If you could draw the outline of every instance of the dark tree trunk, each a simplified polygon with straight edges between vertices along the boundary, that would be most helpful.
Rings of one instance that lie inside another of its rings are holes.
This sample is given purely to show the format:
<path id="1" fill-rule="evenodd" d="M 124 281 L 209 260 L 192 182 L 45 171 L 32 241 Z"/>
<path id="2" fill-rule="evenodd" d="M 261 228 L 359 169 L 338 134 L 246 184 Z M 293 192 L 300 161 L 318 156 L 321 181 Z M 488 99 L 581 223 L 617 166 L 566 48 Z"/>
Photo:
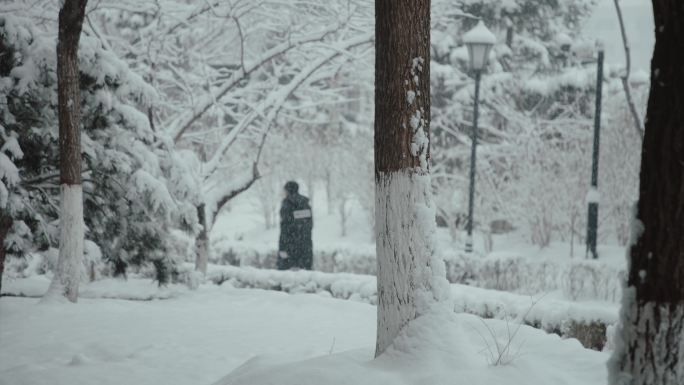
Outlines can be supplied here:
<path id="1" fill-rule="evenodd" d="M 7 235 L 13 224 L 13 220 L 10 216 L 3 212 L 0 216 L 0 292 L 2 285 L 2 278 L 4 271 L 4 266 L 6 254 L 6 250 L 4 246 L 4 241 Z"/>
<path id="2" fill-rule="evenodd" d="M 420 167 L 421 156 L 412 153 L 411 149 L 414 137 L 414 130 L 411 126 L 411 118 L 420 112 L 422 121 L 422 129 L 429 135 L 430 102 L 429 87 L 430 33 L 430 0 L 376 0 L 376 17 L 375 128 L 375 174 Z M 416 94 L 413 104 L 407 101 L 409 92 Z M 423 148 L 425 158 L 429 158 L 429 145 Z"/>
<path id="3" fill-rule="evenodd" d="M 433 258 L 431 234 L 435 226 L 434 207 L 431 202 L 431 195 L 428 163 L 429 159 L 430 85 L 429 65 L 430 61 L 430 0 L 376 0 L 375 141 L 375 197 L 378 305 L 376 355 L 382 354 L 409 322 L 424 313 L 445 290 L 436 290 L 437 286 L 446 285 L 443 263 Z"/>
<path id="4" fill-rule="evenodd" d="M 638 230 L 629 253 L 630 266 L 618 337 L 622 344 L 617 345 L 612 363 L 610 384 L 651 385 L 684 385 L 684 67 L 681 62 L 681 55 L 684 50 L 684 3 L 680 0 L 653 0 L 656 42 L 651 67 L 651 83 L 642 153 L 639 198 L 636 215 Z"/>
<path id="5" fill-rule="evenodd" d="M 78 54 L 78 48 L 87 0 L 65 0 L 59 14 L 59 27 L 57 49 L 57 62 L 60 172 L 61 196 L 60 231 L 60 249 L 57 269 L 51 285 L 48 294 L 65 296 L 69 301 L 76 302 L 82 266 L 84 234 L 81 175 L 80 122 L 80 100 Z"/>
<path id="6" fill-rule="evenodd" d="M 60 174 L 60 185 L 81 185 L 81 180 L 80 119 L 80 97 L 78 59 L 78 47 L 87 0 L 66 0 L 59 14 L 59 28 L 57 48 L 58 100 L 59 128 Z"/>
<path id="7" fill-rule="evenodd" d="M 201 203 L 197 208 L 198 221 L 202 228 L 196 237 L 195 243 L 196 261 L 195 269 L 206 275 L 209 257 L 209 226 L 206 214 L 206 205 Z"/>

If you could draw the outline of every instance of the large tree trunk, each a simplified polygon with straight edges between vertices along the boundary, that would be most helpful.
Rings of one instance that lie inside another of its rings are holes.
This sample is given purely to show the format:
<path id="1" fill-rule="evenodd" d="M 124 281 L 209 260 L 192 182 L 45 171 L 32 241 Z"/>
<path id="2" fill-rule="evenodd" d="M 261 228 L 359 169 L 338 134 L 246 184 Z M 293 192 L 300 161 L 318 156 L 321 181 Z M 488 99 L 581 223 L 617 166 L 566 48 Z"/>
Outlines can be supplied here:
<path id="1" fill-rule="evenodd" d="M 430 60 L 430 0 L 376 0 L 375 147 L 376 215 L 376 229 L 378 304 L 376 356 L 382 354 L 405 325 L 418 316 L 427 312 L 433 303 L 448 293 L 443 262 L 433 257 L 432 240 L 435 224 L 434 208 L 431 197 L 428 163 L 429 158 L 430 86 L 429 66 Z"/>
<path id="2" fill-rule="evenodd" d="M 80 141 L 80 95 L 79 88 L 78 47 L 87 0 L 66 0 L 59 13 L 59 25 L 57 53 L 58 101 L 61 201 L 60 224 L 60 247 L 57 269 L 47 295 L 62 295 L 72 302 L 77 302 L 79 284 L 82 267 L 84 236 Z"/>
<path id="3" fill-rule="evenodd" d="M 684 50 L 684 3 L 680 0 L 654 0 L 653 5 L 656 36 L 656 41 L 651 67 L 651 83 L 642 153 L 639 202 L 637 206 L 635 234 L 629 254 L 630 268 L 622 306 L 621 323 L 617 331 L 616 347 L 611 363 L 610 384 L 649 385 L 684 385 L 684 67 L 681 62 L 681 54 Z"/>

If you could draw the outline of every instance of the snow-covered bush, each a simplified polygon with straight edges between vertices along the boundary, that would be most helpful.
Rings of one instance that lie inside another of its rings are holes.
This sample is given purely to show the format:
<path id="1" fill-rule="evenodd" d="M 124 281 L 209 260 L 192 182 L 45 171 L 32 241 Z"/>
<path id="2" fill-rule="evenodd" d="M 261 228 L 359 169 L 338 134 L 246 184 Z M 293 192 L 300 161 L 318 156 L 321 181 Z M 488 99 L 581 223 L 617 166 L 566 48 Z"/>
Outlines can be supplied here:
<path id="1" fill-rule="evenodd" d="M 87 228 L 86 237 L 93 242 L 87 249 L 87 269 L 94 278 L 96 260 L 103 259 L 114 265 L 114 273 L 124 273 L 127 265 L 152 263 L 157 267 L 159 283 L 166 282 L 176 260 L 169 255 L 169 231 L 174 228 L 193 229 L 197 221 L 194 209 L 186 203 L 190 188 L 173 179 L 178 164 L 164 147 L 164 142 L 150 126 L 147 116 L 136 108 L 156 97 L 156 92 L 112 52 L 104 48 L 98 38 L 83 35 L 80 42 L 79 57 L 82 123 L 81 129 L 84 170 L 84 215 Z M 0 43 L 4 53 L 0 58 L 0 83 L 4 100 L 0 105 L 0 131 L 3 165 L 2 214 L 12 219 L 13 224 L 4 246 L 8 253 L 17 257 L 27 252 L 36 252 L 58 246 L 59 194 L 57 99 L 55 23 L 35 25 L 32 20 L 17 15 L 13 17 L 0 17 Z"/>
<path id="2" fill-rule="evenodd" d="M 532 259 L 521 255 L 493 254 L 486 257 L 452 256 L 445 257 L 450 282 L 461 282 L 484 288 L 527 294 L 535 294 L 559 291 L 567 298 L 574 300 L 600 300 L 614 302 L 620 301 L 622 282 L 624 275 L 624 266 L 619 267 L 602 261 L 578 259 L 562 260 L 544 258 Z"/>

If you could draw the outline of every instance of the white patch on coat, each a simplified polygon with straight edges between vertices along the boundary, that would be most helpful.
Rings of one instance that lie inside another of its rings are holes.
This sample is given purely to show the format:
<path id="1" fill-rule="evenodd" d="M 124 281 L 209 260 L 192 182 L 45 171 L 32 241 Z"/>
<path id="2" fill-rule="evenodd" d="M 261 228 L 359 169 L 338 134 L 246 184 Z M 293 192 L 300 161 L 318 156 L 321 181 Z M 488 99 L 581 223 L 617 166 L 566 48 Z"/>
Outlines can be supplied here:
<path id="1" fill-rule="evenodd" d="M 303 210 L 299 210 L 293 211 L 293 215 L 295 220 L 302 219 L 310 218 L 312 217 L 312 213 L 311 210 L 307 209 L 301 209 Z"/>

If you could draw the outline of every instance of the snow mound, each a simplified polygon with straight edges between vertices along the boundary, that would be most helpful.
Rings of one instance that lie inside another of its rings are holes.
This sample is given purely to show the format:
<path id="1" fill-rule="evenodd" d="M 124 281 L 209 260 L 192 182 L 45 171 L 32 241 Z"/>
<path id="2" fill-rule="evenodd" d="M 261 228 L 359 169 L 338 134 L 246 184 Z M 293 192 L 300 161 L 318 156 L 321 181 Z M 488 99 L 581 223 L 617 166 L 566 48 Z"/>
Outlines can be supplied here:
<path id="1" fill-rule="evenodd" d="M 367 385 L 387 384 L 398 385 L 452 384 L 485 385 L 505 384 L 510 385 L 548 384 L 561 385 L 577 385 L 606 384 L 606 365 L 607 354 L 584 349 L 574 340 L 564 340 L 527 326 L 519 326 L 496 320 L 484 320 L 471 315 L 450 313 L 446 310 L 425 315 L 413 321 L 400 334 L 389 349 L 377 359 L 372 359 L 373 352 L 368 350 L 356 350 L 299 361 L 286 362 L 283 358 L 257 357 L 249 360 L 214 385 L 323 385 L 340 385 L 344 384 Z M 503 347 L 511 340 L 504 365 L 492 365 L 492 356 L 497 357 L 497 345 Z"/>

